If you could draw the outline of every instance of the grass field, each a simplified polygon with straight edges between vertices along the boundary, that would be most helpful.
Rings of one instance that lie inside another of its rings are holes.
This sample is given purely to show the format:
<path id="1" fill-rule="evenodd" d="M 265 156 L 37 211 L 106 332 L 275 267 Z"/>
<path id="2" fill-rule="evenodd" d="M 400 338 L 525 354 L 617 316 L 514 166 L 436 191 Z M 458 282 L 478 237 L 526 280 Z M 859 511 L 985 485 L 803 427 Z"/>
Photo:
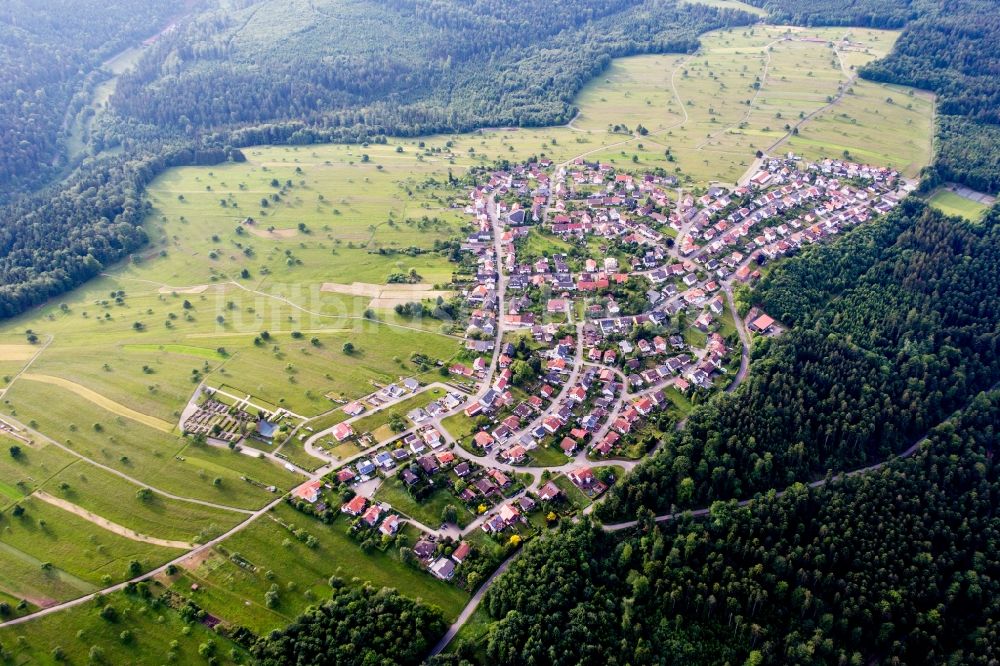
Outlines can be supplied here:
<path id="1" fill-rule="evenodd" d="M 67 467 L 47 482 L 42 488 L 52 495 L 68 501 L 111 521 L 131 528 L 143 534 L 160 538 L 193 542 L 205 541 L 223 532 L 245 518 L 244 514 L 171 499 L 154 492 L 143 498 L 138 495 L 139 487 L 87 462 L 79 461 Z"/>
<path id="2" fill-rule="evenodd" d="M 171 662 L 185 664 L 205 663 L 205 657 L 199 655 L 199 646 L 213 640 L 215 656 L 219 664 L 243 663 L 246 653 L 227 639 L 216 634 L 200 623 L 185 624 L 176 611 L 122 593 L 107 595 L 103 602 L 118 610 L 118 620 L 109 621 L 100 617 L 100 607 L 91 602 L 17 626 L 0 629 L 0 643 L 13 654 L 12 664 L 54 664 L 53 651 L 58 647 L 64 655 L 63 663 L 76 664 L 95 663 L 152 666 Z M 239 661 L 233 661 L 231 652 L 234 648 Z M 129 635 L 123 641 L 122 634 L 126 629 Z"/>
<path id="3" fill-rule="evenodd" d="M 103 585 L 105 574 L 113 581 L 122 581 L 135 575 L 128 572 L 129 561 L 135 560 L 141 563 L 144 572 L 181 554 L 176 550 L 155 546 L 123 537 L 95 525 L 84 519 L 34 498 L 27 498 L 18 503 L 25 510 L 22 516 L 14 517 L 9 509 L 3 514 L 4 526 L 0 539 L 9 553 L 13 549 L 28 556 L 94 585 Z"/>
<path id="4" fill-rule="evenodd" d="M 446 490 L 438 490 L 427 499 L 421 502 L 414 500 L 406 491 L 399 479 L 393 477 L 385 480 L 375 493 L 374 499 L 390 504 L 393 508 L 431 528 L 436 528 L 441 522 L 442 511 L 449 505 L 455 506 L 457 510 L 458 525 L 463 528 L 471 522 L 473 517 L 464 507 L 459 499 Z"/>
<path id="5" fill-rule="evenodd" d="M 933 96 L 925 92 L 859 80 L 851 85 L 848 92 L 836 106 L 817 115 L 802 127 L 799 134 L 790 138 L 784 147 L 808 159 L 843 158 L 845 153 L 854 161 L 894 167 L 909 178 L 917 176 L 921 168 L 930 162 L 932 155 Z"/>
<path id="6" fill-rule="evenodd" d="M 972 221 L 979 221 L 987 210 L 988 206 L 961 196 L 949 190 L 945 187 L 938 187 L 927 199 L 928 204 L 949 215 L 956 215 Z"/>
<path id="7" fill-rule="evenodd" d="M 8 391 L 4 407 L 17 418 L 90 459 L 117 469 L 154 487 L 179 495 L 245 508 L 259 507 L 271 500 L 273 495 L 240 479 L 244 475 L 287 490 L 297 483 L 297 477 L 268 460 L 256 460 L 240 454 L 207 446 L 188 446 L 188 440 L 156 430 L 106 411 L 67 390 L 38 382 L 19 381 Z"/>
<path id="8" fill-rule="evenodd" d="M 692 183 L 733 182 L 750 166 L 756 149 L 766 149 L 788 135 L 793 125 L 805 119 L 798 136 L 792 138 L 789 147 L 810 157 L 841 156 L 845 149 L 858 160 L 897 167 L 910 176 L 929 161 L 933 102 L 928 94 L 857 81 L 829 110 L 817 113 L 836 97 L 858 66 L 889 52 L 899 33 L 891 31 L 836 28 L 810 29 L 760 25 L 712 32 L 702 37 L 702 50 L 691 56 L 661 55 L 639 56 L 615 60 L 606 72 L 586 86 L 577 99 L 581 113 L 572 125 L 582 137 L 596 138 L 601 133 L 606 147 L 594 150 L 589 156 L 627 170 L 661 167 L 678 172 Z M 641 124 L 649 133 L 631 140 L 629 135 L 609 132 L 617 124 L 634 131 Z M 834 49 L 844 37 L 851 41 Z M 884 103 L 891 96 L 896 104 Z"/>
<path id="9" fill-rule="evenodd" d="M 358 543 L 346 534 L 347 520 L 340 519 L 328 526 L 285 505 L 281 505 L 268 517 L 260 520 L 224 543 L 225 553 L 236 553 L 259 568 L 254 571 L 235 565 L 227 556 L 218 552 L 190 573 L 200 584 L 226 592 L 212 592 L 212 597 L 199 600 L 209 612 L 259 631 L 265 631 L 275 627 L 269 614 L 262 613 L 254 604 L 262 604 L 266 593 L 273 583 L 280 589 L 279 603 L 273 612 L 288 622 L 309 605 L 329 596 L 329 578 L 335 574 L 350 584 L 369 583 L 376 586 L 395 587 L 406 595 L 440 607 L 448 618 L 456 618 L 469 596 L 457 587 L 440 581 L 427 572 L 411 568 L 399 561 L 398 546 L 383 552 L 376 549 L 365 555 Z M 319 544 L 314 550 L 299 542 L 282 523 L 303 529 L 318 540 Z M 411 547 L 416 540 L 411 529 L 406 534 Z"/>
<path id="10" fill-rule="evenodd" d="M 30 445 L 6 436 L 0 436 L 0 511 L 33 492 L 77 459 L 57 447 L 41 443 Z M 19 447 L 20 453 L 16 458 L 8 452 L 13 445 Z"/>

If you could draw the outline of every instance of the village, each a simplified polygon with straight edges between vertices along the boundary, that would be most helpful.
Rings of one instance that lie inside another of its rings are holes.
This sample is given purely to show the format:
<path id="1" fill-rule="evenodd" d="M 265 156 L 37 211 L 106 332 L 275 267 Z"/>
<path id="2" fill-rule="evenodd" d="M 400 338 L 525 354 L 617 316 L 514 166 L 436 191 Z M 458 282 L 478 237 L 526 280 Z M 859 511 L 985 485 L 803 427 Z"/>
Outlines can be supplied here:
<path id="1" fill-rule="evenodd" d="M 896 171 L 834 160 L 811 164 L 790 155 L 762 159 L 743 185 L 694 193 L 677 188 L 677 179 L 665 173 L 634 175 L 579 158 L 561 166 L 545 160 L 482 173 L 463 208 L 472 225 L 460 248 L 476 266 L 459 285 L 466 341 L 459 360 L 442 369 L 443 381 L 423 384 L 411 377 L 342 406 L 345 419 L 324 431 L 302 435 L 307 452 L 330 463 L 293 492 L 290 502 L 301 510 L 333 519 L 343 515 L 359 543 L 402 544 L 408 560 L 439 578 L 471 587 L 507 552 L 556 522 L 590 511 L 605 490 L 652 451 L 696 403 L 716 392 L 735 389 L 746 375 L 753 337 L 781 335 L 782 325 L 757 307 L 738 312 L 733 293 L 755 283 L 771 263 L 891 209 L 902 198 L 905 185 Z M 359 425 L 380 412 L 434 390 L 436 396 L 407 411 L 403 423 L 381 437 Z M 328 447 L 356 443 L 356 453 L 339 460 L 330 456 Z"/>

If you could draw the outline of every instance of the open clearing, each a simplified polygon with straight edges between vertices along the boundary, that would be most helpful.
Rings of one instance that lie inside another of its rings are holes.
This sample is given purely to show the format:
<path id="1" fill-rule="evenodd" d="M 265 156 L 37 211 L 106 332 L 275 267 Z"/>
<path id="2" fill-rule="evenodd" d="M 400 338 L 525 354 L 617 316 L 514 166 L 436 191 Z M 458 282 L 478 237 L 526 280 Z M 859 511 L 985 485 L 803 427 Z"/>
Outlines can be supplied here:
<path id="1" fill-rule="evenodd" d="M 928 203 L 934 207 L 949 215 L 956 215 L 974 221 L 978 221 L 995 201 L 994 197 L 963 188 L 948 186 L 941 186 L 934 190 L 927 199 Z"/>
<path id="2" fill-rule="evenodd" d="M 428 299 L 449 298 L 454 292 L 443 290 L 435 290 L 429 285 L 413 285 L 401 284 L 379 285 L 367 283 L 354 282 L 349 285 L 334 283 L 325 283 L 320 287 L 323 292 L 346 294 L 352 296 L 363 296 L 371 298 L 367 307 L 375 309 L 388 309 L 415 301 L 419 302 Z"/>

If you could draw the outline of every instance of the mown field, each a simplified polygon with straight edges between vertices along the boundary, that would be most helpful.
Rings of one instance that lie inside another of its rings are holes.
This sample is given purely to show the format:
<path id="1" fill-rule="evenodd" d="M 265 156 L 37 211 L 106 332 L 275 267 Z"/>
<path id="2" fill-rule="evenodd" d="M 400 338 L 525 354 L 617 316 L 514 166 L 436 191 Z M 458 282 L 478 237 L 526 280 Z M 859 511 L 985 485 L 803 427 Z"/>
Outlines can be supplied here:
<path id="1" fill-rule="evenodd" d="M 42 489 L 51 495 L 70 502 L 120 525 L 127 525 L 140 533 L 165 539 L 195 542 L 206 541 L 224 532 L 246 517 L 243 513 L 218 509 L 200 504 L 172 499 L 154 491 L 140 492 L 141 488 L 107 471 L 83 461 L 79 461 L 67 467 L 47 482 Z"/>
<path id="2" fill-rule="evenodd" d="M 928 197 L 927 201 L 936 208 L 949 215 L 956 215 L 974 221 L 980 220 L 988 208 L 986 205 L 980 203 L 961 196 L 949 190 L 945 187 L 939 187 Z"/>
<path id="3" fill-rule="evenodd" d="M 24 511 L 22 515 L 16 517 L 12 508 L 2 513 L 4 526 L 0 536 L 0 550 L 11 556 L 40 562 L 39 568 L 47 574 L 51 568 L 62 571 L 97 588 L 136 576 L 128 567 L 133 560 L 139 562 L 142 571 L 147 571 L 180 555 L 182 551 L 149 544 L 117 535 L 73 514 L 32 497 L 17 503 Z"/>

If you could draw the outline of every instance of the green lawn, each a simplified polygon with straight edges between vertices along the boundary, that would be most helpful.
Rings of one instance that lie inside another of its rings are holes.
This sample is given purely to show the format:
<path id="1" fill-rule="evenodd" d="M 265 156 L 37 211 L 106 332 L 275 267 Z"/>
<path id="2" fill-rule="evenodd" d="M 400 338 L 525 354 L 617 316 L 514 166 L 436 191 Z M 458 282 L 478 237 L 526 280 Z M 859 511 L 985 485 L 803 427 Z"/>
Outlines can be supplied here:
<path id="1" fill-rule="evenodd" d="M 441 424 L 454 439 L 461 441 L 469 437 L 477 431 L 475 420 L 465 414 L 464 410 L 442 420 Z"/>
<path id="2" fill-rule="evenodd" d="M 590 498 L 584 493 L 565 475 L 558 475 L 551 480 L 563 491 L 571 505 L 578 509 L 586 508 L 591 502 Z"/>
<path id="3" fill-rule="evenodd" d="M 184 624 L 178 613 L 162 605 L 157 605 L 119 592 L 107 596 L 105 602 L 118 612 L 118 620 L 110 621 L 100 618 L 97 603 L 90 602 L 17 626 L 0 629 L 0 643 L 13 654 L 12 664 L 54 664 L 53 651 L 57 646 L 65 655 L 65 663 L 76 664 L 96 663 L 153 666 L 169 662 L 188 664 L 206 664 L 205 658 L 199 655 L 199 646 L 211 640 L 216 644 L 215 656 L 220 664 L 242 663 L 246 658 L 245 652 L 227 639 L 216 634 L 200 623 Z M 235 648 L 240 662 L 232 661 L 230 651 Z M 126 629 L 130 634 L 127 641 L 122 641 L 122 633 Z M 93 661 L 92 654 L 101 661 Z"/>
<path id="4" fill-rule="evenodd" d="M 376 492 L 374 499 L 389 503 L 393 508 L 431 528 L 436 528 L 441 522 L 442 512 L 447 505 L 454 505 L 458 510 L 458 525 L 464 528 L 473 518 L 459 499 L 446 490 L 439 489 L 424 501 L 418 502 L 407 493 L 401 481 L 394 477 L 385 480 Z"/>
<path id="5" fill-rule="evenodd" d="M 569 460 L 562 450 L 550 445 L 543 444 L 528 452 L 530 460 L 530 464 L 534 466 L 541 466 L 545 467 L 565 465 Z"/>
<path id="6" fill-rule="evenodd" d="M 310 455 L 305 451 L 304 440 L 313 434 L 303 430 L 299 432 L 305 436 L 301 441 L 298 434 L 291 439 L 286 441 L 276 453 L 282 457 L 286 458 L 291 462 L 301 468 L 311 472 L 316 470 L 325 464 L 325 460 Z"/>
<path id="7" fill-rule="evenodd" d="M 984 205 L 961 196 L 945 187 L 938 187 L 927 199 L 929 204 L 946 214 L 960 216 L 974 222 L 979 221 L 989 208 Z"/>

